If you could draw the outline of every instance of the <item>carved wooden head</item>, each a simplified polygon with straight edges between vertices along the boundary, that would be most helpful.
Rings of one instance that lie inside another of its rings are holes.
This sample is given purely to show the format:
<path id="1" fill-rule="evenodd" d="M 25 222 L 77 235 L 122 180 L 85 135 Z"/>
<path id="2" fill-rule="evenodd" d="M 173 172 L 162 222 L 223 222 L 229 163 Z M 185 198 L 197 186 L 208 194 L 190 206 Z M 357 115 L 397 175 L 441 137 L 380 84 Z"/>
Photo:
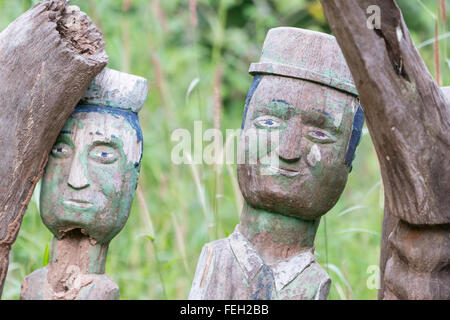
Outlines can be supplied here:
<path id="1" fill-rule="evenodd" d="M 238 177 L 241 190 L 246 201 L 252 206 L 285 215 L 308 219 L 318 218 L 333 207 L 344 189 L 353 156 L 352 145 L 358 142 L 362 124 L 359 120 L 356 132 L 353 123 L 359 106 L 356 92 L 350 72 L 334 37 L 324 34 L 296 28 L 277 28 L 269 31 L 264 44 L 261 62 L 251 65 L 250 72 L 255 76 L 246 101 L 240 147 L 240 154 L 245 154 L 247 160 L 251 159 L 251 155 L 257 154 L 257 161 L 238 165 Z M 259 142 L 253 144 L 256 136 Z"/>
<path id="2" fill-rule="evenodd" d="M 147 94 L 147 83 L 145 79 L 106 68 L 92 83 L 87 92 L 65 124 L 53 148 L 42 180 L 40 210 L 43 221 L 57 238 L 63 237 L 66 232 L 73 229 L 80 229 L 91 238 L 100 243 L 108 242 L 122 229 L 128 217 L 137 184 L 142 154 L 142 134 L 137 114 L 144 102 Z"/>

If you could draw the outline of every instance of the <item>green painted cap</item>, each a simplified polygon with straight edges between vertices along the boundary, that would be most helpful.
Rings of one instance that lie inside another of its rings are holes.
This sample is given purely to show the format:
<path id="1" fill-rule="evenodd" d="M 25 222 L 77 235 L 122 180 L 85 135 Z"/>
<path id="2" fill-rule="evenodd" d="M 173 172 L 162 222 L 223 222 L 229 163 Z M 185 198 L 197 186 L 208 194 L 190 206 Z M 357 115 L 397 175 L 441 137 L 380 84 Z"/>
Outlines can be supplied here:
<path id="1" fill-rule="evenodd" d="M 146 79 L 141 77 L 129 74 L 112 69 L 106 68 L 96 76 L 89 86 L 84 96 L 80 101 L 79 104 L 88 105 L 104 105 L 131 111 L 138 113 L 141 109 L 146 99 L 148 91 L 148 84 Z"/>
<path id="2" fill-rule="evenodd" d="M 350 71 L 340 48 L 335 38 L 328 34 L 304 29 L 288 27 L 277 27 L 269 30 L 263 45 L 260 62 L 252 63 L 249 69 L 249 73 L 253 75 L 258 74 L 271 74 L 311 81 L 344 91 L 353 95 L 358 96 L 356 88 Z"/>

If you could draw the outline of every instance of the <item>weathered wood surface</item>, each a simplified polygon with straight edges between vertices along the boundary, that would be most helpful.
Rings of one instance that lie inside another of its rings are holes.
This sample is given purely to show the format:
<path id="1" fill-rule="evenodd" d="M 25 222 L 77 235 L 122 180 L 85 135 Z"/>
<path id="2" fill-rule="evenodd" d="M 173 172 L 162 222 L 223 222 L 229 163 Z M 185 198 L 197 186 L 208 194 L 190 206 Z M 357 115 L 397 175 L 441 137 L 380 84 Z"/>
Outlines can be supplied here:
<path id="1" fill-rule="evenodd" d="M 379 292 L 379 299 L 450 299 L 450 116 L 450 105 L 443 92 L 432 78 L 412 41 L 400 11 L 394 1 L 382 0 L 321 0 L 322 5 L 330 26 L 339 43 L 353 76 L 367 120 L 369 130 L 378 156 L 385 193 L 385 203 L 380 267 L 381 271 L 381 288 Z M 368 16 L 367 7 L 377 5 L 381 10 L 381 29 L 366 28 Z"/>
<path id="2" fill-rule="evenodd" d="M 26 277 L 22 282 L 21 295 L 21 300 L 119 300 L 119 288 L 105 273 L 105 265 L 107 252 L 109 243 L 103 244 L 93 243 L 89 237 L 81 233 L 79 228 L 68 232 L 64 238 L 60 240 L 54 238 L 50 254 L 48 265 L 35 271 Z"/>
<path id="3" fill-rule="evenodd" d="M 145 102 L 148 90 L 147 79 L 105 68 L 92 82 L 85 94 L 63 127 L 53 147 L 41 182 L 40 213 L 45 225 L 53 234 L 54 238 L 48 265 L 35 271 L 26 277 L 22 283 L 21 299 L 81 300 L 92 299 L 119 299 L 119 288 L 105 273 L 105 265 L 108 246 L 111 240 L 124 226 L 129 215 L 138 179 L 143 148 L 142 133 L 137 113 Z"/>
<path id="4" fill-rule="evenodd" d="M 61 0 L 47 0 L 37 4 L 14 21 L 0 34 L 0 216 L 0 295 L 8 267 L 8 255 L 11 247 L 17 236 L 25 210 L 28 204 L 35 186 L 41 176 L 52 146 L 65 121 L 83 95 L 91 81 L 103 68 L 108 63 L 101 32 L 92 23 L 90 19 L 75 6 L 66 6 L 66 2 Z"/>
<path id="5" fill-rule="evenodd" d="M 317 262 L 314 256 L 314 240 L 321 216 L 327 213 L 337 202 L 345 186 L 362 124 L 354 114 L 360 115 L 354 84 L 344 58 L 334 37 L 327 34 L 296 28 L 279 27 L 269 30 L 264 43 L 260 62 L 250 65 L 250 72 L 254 77 L 245 104 L 237 167 L 239 186 L 245 200 L 239 225 L 229 237 L 206 244 L 203 248 L 197 267 L 189 299 L 287 299 L 296 300 L 327 299 L 331 282 L 327 273 Z"/>

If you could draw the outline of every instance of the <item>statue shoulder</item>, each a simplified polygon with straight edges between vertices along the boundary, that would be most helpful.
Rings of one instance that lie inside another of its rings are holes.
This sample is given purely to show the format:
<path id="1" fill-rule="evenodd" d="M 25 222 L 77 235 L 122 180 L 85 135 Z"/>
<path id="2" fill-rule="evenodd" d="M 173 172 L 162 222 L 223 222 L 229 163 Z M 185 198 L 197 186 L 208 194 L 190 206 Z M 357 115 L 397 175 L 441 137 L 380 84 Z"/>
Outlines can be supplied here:
<path id="1" fill-rule="evenodd" d="M 20 299 L 25 300 L 43 300 L 43 289 L 47 281 L 47 275 L 48 271 L 46 267 L 44 267 L 34 271 L 23 279 L 21 286 L 21 292 Z"/>
<path id="2" fill-rule="evenodd" d="M 216 267 L 218 263 L 226 263 L 227 260 L 234 259 L 232 251 L 229 244 L 228 238 L 224 238 L 207 243 L 203 247 L 198 262 L 191 289 L 189 296 L 189 300 L 202 300 L 207 298 L 207 291 L 212 278 L 216 276 Z"/>
<path id="3" fill-rule="evenodd" d="M 101 274 L 97 275 L 89 275 L 89 277 L 92 277 L 92 282 L 88 285 L 84 287 L 80 290 L 78 299 L 85 300 L 118 300 L 120 296 L 119 289 L 118 285 L 111 279 L 105 274 Z"/>
<path id="4" fill-rule="evenodd" d="M 206 259 L 207 260 L 212 258 L 213 257 L 217 257 L 218 259 L 219 255 L 221 259 L 226 257 L 227 256 L 233 256 L 232 251 L 227 237 L 222 239 L 219 239 L 205 244 L 202 249 L 199 260 L 199 264 L 202 259 Z"/>
<path id="5" fill-rule="evenodd" d="M 24 300 L 72 299 L 83 300 L 119 300 L 119 287 L 105 274 L 89 274 L 79 275 L 70 281 L 70 289 L 62 292 L 55 292 L 47 280 L 48 271 L 47 267 L 43 267 L 33 272 L 24 279 L 22 283 L 21 299 Z"/>

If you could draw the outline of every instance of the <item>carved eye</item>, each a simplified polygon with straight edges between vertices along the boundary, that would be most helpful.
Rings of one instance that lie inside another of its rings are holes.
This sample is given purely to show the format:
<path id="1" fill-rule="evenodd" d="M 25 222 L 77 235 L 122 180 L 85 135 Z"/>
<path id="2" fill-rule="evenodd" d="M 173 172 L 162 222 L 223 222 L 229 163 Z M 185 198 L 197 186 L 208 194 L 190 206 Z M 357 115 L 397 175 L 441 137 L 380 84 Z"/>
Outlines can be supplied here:
<path id="1" fill-rule="evenodd" d="M 89 157 L 95 161 L 100 163 L 109 164 L 115 162 L 119 157 L 119 155 L 117 151 L 113 148 L 109 146 L 102 145 L 98 145 L 91 149 L 89 153 Z"/>
<path id="2" fill-rule="evenodd" d="M 313 130 L 308 133 L 308 137 L 311 141 L 319 143 L 331 143 L 336 141 L 336 138 L 327 132 L 323 130 L 320 130 L 317 129 Z"/>
<path id="3" fill-rule="evenodd" d="M 72 149 L 68 144 L 61 142 L 57 142 L 53 147 L 51 151 L 51 155 L 57 158 L 67 158 L 71 156 L 72 154 Z"/>
<path id="4" fill-rule="evenodd" d="M 255 126 L 259 128 L 267 128 L 271 129 L 272 128 L 276 128 L 280 127 L 281 123 L 282 122 L 278 119 L 274 117 L 269 117 L 265 116 L 263 117 L 259 117 L 256 119 L 254 121 Z"/>

